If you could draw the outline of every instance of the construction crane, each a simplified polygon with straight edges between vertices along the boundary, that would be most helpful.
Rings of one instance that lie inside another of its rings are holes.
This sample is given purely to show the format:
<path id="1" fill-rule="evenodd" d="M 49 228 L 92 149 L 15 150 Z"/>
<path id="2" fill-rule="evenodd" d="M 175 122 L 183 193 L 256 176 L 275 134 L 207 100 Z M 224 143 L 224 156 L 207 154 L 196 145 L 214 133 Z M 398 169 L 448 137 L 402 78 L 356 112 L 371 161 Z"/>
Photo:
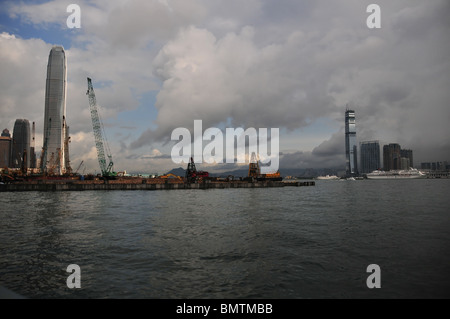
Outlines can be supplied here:
<path id="1" fill-rule="evenodd" d="M 87 78 L 88 85 L 88 89 L 86 95 L 88 95 L 93 128 L 98 159 L 103 178 L 110 179 L 117 177 L 117 173 L 113 171 L 113 165 L 112 156 L 105 136 L 105 140 L 103 137 L 104 129 L 99 116 L 97 104 L 95 94 L 92 83 L 91 79 Z M 108 166 L 106 163 L 105 150 L 105 144 L 106 146 L 106 154 L 109 160 Z"/>
<path id="2" fill-rule="evenodd" d="M 253 151 L 250 162 L 249 167 L 248 179 L 252 180 L 253 181 L 281 181 L 282 179 L 281 175 L 278 171 L 274 173 L 268 174 L 261 174 L 261 169 L 259 163 L 259 156 L 257 156 Z"/>
<path id="3" fill-rule="evenodd" d="M 70 174 L 72 173 L 72 169 L 70 164 L 69 151 L 69 144 L 71 141 L 71 139 L 69 135 L 69 127 L 66 122 L 65 116 L 63 116 L 63 122 L 64 142 L 64 161 L 65 172 L 66 174 Z"/>
<path id="4" fill-rule="evenodd" d="M 202 181 L 207 178 L 209 177 L 209 173 L 205 171 L 197 171 L 193 158 L 191 156 L 189 164 L 188 165 L 185 176 L 188 183 L 193 183 Z"/>
<path id="5" fill-rule="evenodd" d="M 50 117 L 49 122 L 45 134 L 43 146 L 41 154 L 40 165 L 40 170 L 43 175 L 45 172 L 47 161 L 47 156 L 48 140 L 50 135 L 51 119 Z"/>
<path id="6" fill-rule="evenodd" d="M 80 169 L 84 162 L 84 160 L 82 160 L 75 172 L 75 174 L 78 174 L 79 169 Z"/>
<path id="7" fill-rule="evenodd" d="M 256 179 L 261 176 L 260 175 L 259 159 L 257 157 L 256 153 L 253 152 L 251 156 L 249 167 L 248 177 Z"/>

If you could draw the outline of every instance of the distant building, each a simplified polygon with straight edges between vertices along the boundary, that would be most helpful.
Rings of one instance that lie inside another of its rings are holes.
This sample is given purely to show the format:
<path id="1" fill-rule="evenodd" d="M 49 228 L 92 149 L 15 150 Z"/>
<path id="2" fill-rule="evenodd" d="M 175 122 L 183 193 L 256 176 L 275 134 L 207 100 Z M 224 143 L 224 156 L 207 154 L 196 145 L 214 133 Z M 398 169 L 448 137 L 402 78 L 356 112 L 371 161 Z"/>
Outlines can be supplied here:
<path id="1" fill-rule="evenodd" d="M 414 167 L 413 154 L 413 150 L 401 149 L 401 158 L 405 158 L 408 159 L 408 167 L 401 169 L 408 169 Z"/>
<path id="2" fill-rule="evenodd" d="M 383 148 L 383 168 L 385 171 L 396 170 L 400 170 L 401 168 L 401 146 L 398 144 L 388 144 L 390 145 L 385 145 Z"/>
<path id="3" fill-rule="evenodd" d="M 422 170 L 441 171 L 449 170 L 450 168 L 450 167 L 447 161 L 443 161 L 445 162 L 427 162 L 421 163 L 421 168 Z"/>
<path id="4" fill-rule="evenodd" d="M 413 156 L 413 151 L 408 149 L 401 149 L 401 145 L 393 143 L 383 147 L 383 168 L 385 171 L 396 170 L 407 170 L 414 167 Z"/>
<path id="5" fill-rule="evenodd" d="M 370 141 L 368 142 L 362 142 L 360 145 L 360 173 L 365 174 L 373 172 L 375 170 L 381 169 L 380 158 L 380 146 L 378 141 Z"/>
<path id="6" fill-rule="evenodd" d="M 12 145 L 11 140 L 11 136 L 8 129 L 4 129 L 0 137 L 0 168 L 6 168 L 11 167 L 10 163 L 11 159 L 11 149 Z"/>
<path id="7" fill-rule="evenodd" d="M 407 170 L 411 168 L 409 167 L 411 167 L 409 158 L 405 157 L 401 157 L 401 159 L 400 164 L 401 162 L 400 169 L 403 170 Z"/>
<path id="8" fill-rule="evenodd" d="M 14 126 L 12 144 L 12 160 L 11 167 L 16 168 L 21 168 L 24 166 L 29 169 L 30 165 L 30 124 L 28 120 L 24 119 L 17 119 Z M 25 158 L 26 162 L 22 162 Z"/>
<path id="9" fill-rule="evenodd" d="M 347 109 L 345 115 L 345 135 L 346 157 L 346 176 L 358 175 L 357 156 L 357 147 L 356 132 L 355 111 Z"/>

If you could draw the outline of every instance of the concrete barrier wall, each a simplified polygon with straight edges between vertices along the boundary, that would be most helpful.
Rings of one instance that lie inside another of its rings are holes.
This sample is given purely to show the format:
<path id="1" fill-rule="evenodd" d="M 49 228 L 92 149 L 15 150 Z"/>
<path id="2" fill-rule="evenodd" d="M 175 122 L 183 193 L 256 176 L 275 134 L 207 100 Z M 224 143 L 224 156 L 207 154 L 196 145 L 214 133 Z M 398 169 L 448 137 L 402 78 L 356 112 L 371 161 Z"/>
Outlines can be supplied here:
<path id="1" fill-rule="evenodd" d="M 111 183 L 107 181 L 101 183 L 50 183 L 24 183 L 4 184 L 0 185 L 0 192 L 41 191 L 82 191 L 105 190 L 167 190 L 190 189 L 215 189 L 238 188 L 266 188 L 271 187 L 300 186 L 315 186 L 315 182 L 306 182 L 286 183 L 273 181 L 249 183 L 247 182 L 209 182 L 192 184 L 184 183 L 158 183 L 160 184 L 150 183 Z"/>

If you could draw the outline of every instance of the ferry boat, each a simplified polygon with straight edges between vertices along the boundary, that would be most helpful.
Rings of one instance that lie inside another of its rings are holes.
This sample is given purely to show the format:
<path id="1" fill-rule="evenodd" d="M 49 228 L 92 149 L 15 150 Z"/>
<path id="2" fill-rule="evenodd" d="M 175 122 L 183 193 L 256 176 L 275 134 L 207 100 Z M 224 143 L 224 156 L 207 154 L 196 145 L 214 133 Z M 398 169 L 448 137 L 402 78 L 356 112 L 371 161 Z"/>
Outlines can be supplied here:
<path id="1" fill-rule="evenodd" d="M 426 176 L 424 173 L 416 169 L 412 168 L 408 170 L 402 170 L 382 171 L 378 170 L 374 171 L 371 173 L 367 174 L 367 178 L 370 179 L 413 179 L 422 178 Z"/>

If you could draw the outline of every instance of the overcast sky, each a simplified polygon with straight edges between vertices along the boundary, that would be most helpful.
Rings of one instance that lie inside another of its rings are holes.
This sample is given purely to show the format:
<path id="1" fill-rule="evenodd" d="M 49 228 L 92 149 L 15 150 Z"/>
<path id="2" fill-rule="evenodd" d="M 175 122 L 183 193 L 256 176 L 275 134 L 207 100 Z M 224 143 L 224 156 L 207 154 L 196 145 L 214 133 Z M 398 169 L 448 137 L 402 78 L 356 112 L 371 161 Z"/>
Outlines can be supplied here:
<path id="1" fill-rule="evenodd" d="M 170 159 L 172 131 L 179 126 L 193 129 L 195 119 L 203 119 L 203 127 L 280 128 L 281 168 L 345 167 L 344 115 L 347 104 L 356 111 L 358 141 L 379 140 L 381 144 L 398 143 L 414 151 L 415 162 L 450 160 L 450 2 L 446 0 L 397 0 L 393 1 L 329 0 L 304 1 L 298 0 L 135 0 L 71 1 L 0 1 L 0 128 L 12 130 L 16 118 L 25 118 L 36 123 L 36 146 L 39 151 L 42 146 L 46 70 L 49 53 L 53 44 L 63 45 L 66 50 L 68 69 L 67 120 L 71 131 L 70 157 L 74 168 L 84 159 L 88 171 L 99 172 L 88 104 L 86 76 L 92 79 L 117 170 L 163 173 L 178 166 Z M 381 29 L 368 29 L 366 7 L 375 1 L 381 8 Z M 81 29 L 69 29 L 65 23 L 69 14 L 65 10 L 71 2 L 81 7 Z"/>

